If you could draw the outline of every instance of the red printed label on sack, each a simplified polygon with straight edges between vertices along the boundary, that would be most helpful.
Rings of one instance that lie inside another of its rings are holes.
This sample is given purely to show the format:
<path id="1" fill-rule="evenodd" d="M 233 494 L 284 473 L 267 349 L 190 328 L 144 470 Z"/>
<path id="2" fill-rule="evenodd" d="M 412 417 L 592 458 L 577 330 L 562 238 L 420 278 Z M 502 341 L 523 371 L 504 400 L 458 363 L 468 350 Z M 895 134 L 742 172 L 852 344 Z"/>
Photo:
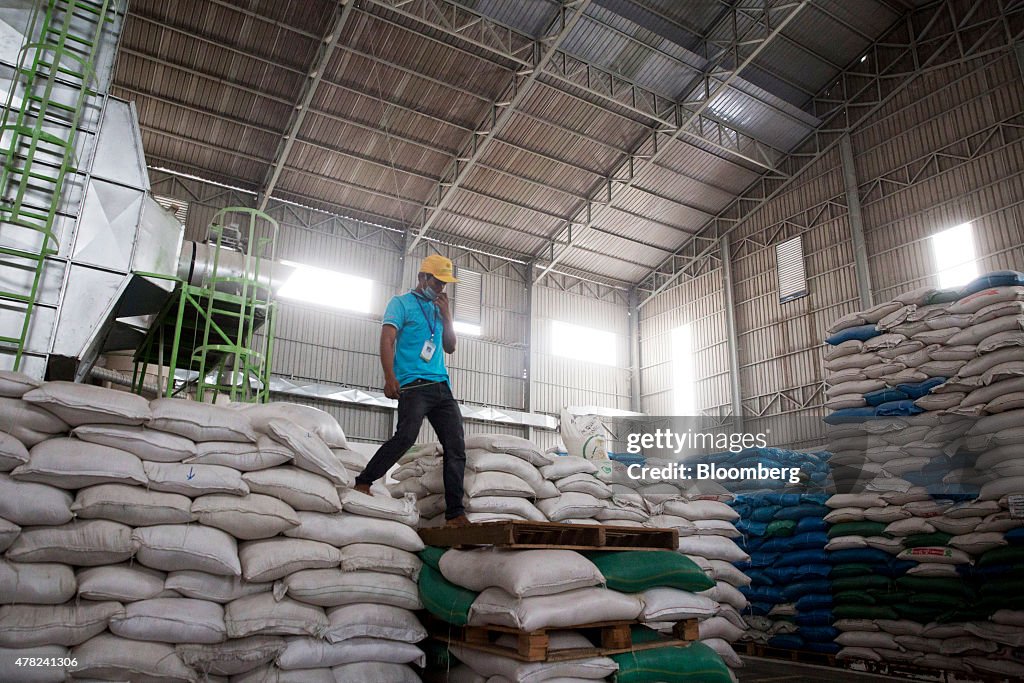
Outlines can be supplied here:
<path id="1" fill-rule="evenodd" d="M 911 555 L 914 556 L 920 555 L 927 556 L 934 556 L 951 557 L 951 553 L 948 549 L 935 547 L 919 547 L 911 550 Z"/>

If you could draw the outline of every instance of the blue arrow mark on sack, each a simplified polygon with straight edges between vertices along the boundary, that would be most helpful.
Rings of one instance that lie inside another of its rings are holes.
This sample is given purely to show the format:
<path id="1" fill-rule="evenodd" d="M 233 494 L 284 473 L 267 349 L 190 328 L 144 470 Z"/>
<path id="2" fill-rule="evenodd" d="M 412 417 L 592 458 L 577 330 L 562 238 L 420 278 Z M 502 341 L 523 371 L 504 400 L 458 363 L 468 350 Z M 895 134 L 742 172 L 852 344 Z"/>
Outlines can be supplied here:
<path id="1" fill-rule="evenodd" d="M 195 475 L 191 466 L 186 478 L 189 480 L 193 479 Z"/>

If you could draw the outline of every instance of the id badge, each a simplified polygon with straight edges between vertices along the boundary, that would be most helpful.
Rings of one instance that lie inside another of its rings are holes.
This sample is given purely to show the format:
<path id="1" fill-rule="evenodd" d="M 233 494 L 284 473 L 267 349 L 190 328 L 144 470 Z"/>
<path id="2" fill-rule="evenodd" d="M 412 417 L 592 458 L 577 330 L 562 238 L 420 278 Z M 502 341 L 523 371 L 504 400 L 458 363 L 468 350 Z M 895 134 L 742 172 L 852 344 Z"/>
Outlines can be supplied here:
<path id="1" fill-rule="evenodd" d="M 430 362 L 436 350 L 436 345 L 432 339 L 427 339 L 424 343 L 420 355 L 421 359 L 426 362 Z"/>

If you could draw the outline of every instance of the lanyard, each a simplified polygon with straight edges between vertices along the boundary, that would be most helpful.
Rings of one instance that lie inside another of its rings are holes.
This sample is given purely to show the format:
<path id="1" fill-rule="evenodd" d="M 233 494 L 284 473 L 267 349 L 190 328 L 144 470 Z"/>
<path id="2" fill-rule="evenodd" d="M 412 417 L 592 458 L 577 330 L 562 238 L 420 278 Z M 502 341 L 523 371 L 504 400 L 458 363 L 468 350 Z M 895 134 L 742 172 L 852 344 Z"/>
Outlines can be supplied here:
<path id="1" fill-rule="evenodd" d="M 425 310 L 422 305 L 419 296 L 413 294 L 427 323 L 430 333 L 430 338 L 433 339 L 437 321 L 437 309 L 435 304 L 433 307 L 433 312 L 434 314 L 432 322 L 429 320 Z"/>

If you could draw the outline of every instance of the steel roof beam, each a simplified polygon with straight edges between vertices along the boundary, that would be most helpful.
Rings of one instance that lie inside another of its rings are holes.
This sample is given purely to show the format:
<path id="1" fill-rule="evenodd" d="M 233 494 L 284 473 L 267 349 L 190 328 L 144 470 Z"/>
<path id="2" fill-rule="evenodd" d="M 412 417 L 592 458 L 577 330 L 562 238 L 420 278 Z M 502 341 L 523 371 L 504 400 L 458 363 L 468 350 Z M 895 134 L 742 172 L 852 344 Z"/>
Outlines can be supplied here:
<path id="1" fill-rule="evenodd" d="M 761 20 L 733 34 L 731 39 L 706 66 L 705 98 L 672 133 L 664 136 L 664 141 L 660 143 L 656 134 L 650 146 L 644 140 L 634 153 L 628 156 L 599 196 L 603 196 L 611 207 L 634 185 L 642 174 L 639 170 L 653 163 L 669 149 L 668 143 L 679 138 L 692 125 L 698 122 L 703 112 L 738 76 L 810 1 L 801 0 L 773 6 L 768 1 L 762 11 Z M 552 244 L 560 242 L 564 246 L 557 254 L 553 253 L 548 263 L 534 279 L 539 282 L 573 249 L 573 223 L 579 222 L 580 215 L 587 215 L 586 223 L 576 233 L 584 232 L 594 224 L 593 205 L 587 202 L 566 228 L 552 238 Z M 738 27 L 734 16 L 728 16 L 722 24 L 734 30 Z M 776 24 L 771 12 L 785 14 Z M 732 62 L 732 68 L 725 68 L 725 62 Z M 767 31 L 766 35 L 759 37 L 755 34 Z"/>
<path id="2" fill-rule="evenodd" d="M 511 119 L 533 84 L 544 70 L 555 52 L 579 21 L 591 0 L 563 2 L 558 8 L 557 15 L 549 28 L 548 35 L 536 44 L 537 53 L 533 65 L 514 74 L 511 82 L 503 95 L 496 101 L 492 103 L 486 116 L 461 153 L 443 175 L 447 179 L 438 185 L 433 197 L 421 207 L 421 224 L 408 245 L 407 253 L 411 253 L 421 239 L 434 225 L 457 190 L 467 179 L 478 161 Z"/>
<path id="3" fill-rule="evenodd" d="M 817 95 L 815 102 L 822 110 L 822 125 L 808 136 L 781 164 L 789 178 L 777 179 L 762 176 L 728 206 L 699 230 L 697 234 L 637 284 L 647 294 L 640 307 L 669 287 L 717 248 L 718 240 L 730 234 L 762 207 L 789 187 L 802 171 L 839 145 L 844 134 L 861 126 L 925 72 L 992 53 L 1012 50 L 1018 41 L 1024 40 L 1024 4 L 997 0 L 999 12 L 988 12 L 980 19 L 975 17 L 979 9 L 994 0 L 975 0 L 968 5 L 952 0 L 945 0 L 921 8 L 900 18 L 867 52 L 869 59 L 855 61 Z M 994 44 L 981 45 L 995 36 Z M 883 84 L 897 83 L 886 91 Z"/>
<path id="4" fill-rule="evenodd" d="M 302 92 L 295 104 L 288 123 L 276 150 L 258 196 L 257 209 L 263 211 L 279 179 L 295 141 L 295 137 L 299 134 L 308 109 L 317 90 L 324 73 L 339 42 L 345 26 L 355 4 L 355 0 L 341 0 L 340 4 L 336 5 L 330 25 L 320 44 L 304 80 Z"/>

